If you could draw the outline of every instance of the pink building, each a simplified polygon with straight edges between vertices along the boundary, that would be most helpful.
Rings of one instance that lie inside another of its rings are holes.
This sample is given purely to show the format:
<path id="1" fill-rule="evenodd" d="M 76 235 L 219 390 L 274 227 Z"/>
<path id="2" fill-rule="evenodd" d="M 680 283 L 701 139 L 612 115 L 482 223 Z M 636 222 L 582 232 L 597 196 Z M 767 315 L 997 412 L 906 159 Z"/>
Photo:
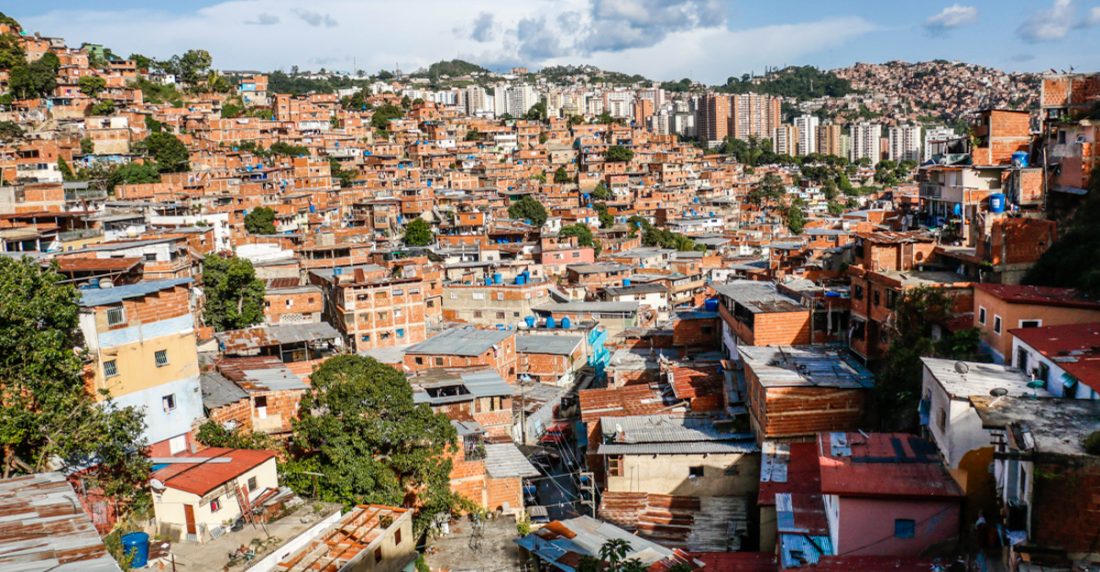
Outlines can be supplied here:
<path id="1" fill-rule="evenodd" d="M 946 471 L 933 444 L 913 435 L 894 433 L 838 433 L 819 434 L 817 451 L 820 468 L 821 489 L 834 556 L 865 555 L 918 556 L 934 545 L 949 542 L 958 537 L 960 530 L 960 515 L 963 492 Z"/>

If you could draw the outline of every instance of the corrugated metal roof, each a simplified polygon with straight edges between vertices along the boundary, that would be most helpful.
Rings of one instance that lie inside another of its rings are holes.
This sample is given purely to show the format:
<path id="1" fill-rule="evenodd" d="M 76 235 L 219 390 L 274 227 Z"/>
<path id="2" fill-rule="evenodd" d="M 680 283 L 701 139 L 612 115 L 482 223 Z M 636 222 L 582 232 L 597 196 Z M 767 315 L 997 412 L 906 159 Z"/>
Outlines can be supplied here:
<path id="1" fill-rule="evenodd" d="M 639 302 L 604 302 L 596 301 L 592 302 L 572 301 L 573 302 L 555 303 L 550 303 L 541 305 L 532 309 L 538 312 L 561 313 L 636 313 L 639 307 Z"/>
<path id="2" fill-rule="evenodd" d="M 484 461 L 486 469 L 490 476 L 494 478 L 527 477 L 535 477 L 540 475 L 539 471 L 532 465 L 518 448 L 512 443 L 504 443 L 500 444 L 485 444 L 486 453 Z"/>
<path id="3" fill-rule="evenodd" d="M 224 353 L 233 354 L 245 353 L 262 347 L 291 344 L 321 340 L 331 340 L 340 338 L 339 332 L 326 322 L 317 323 L 285 324 L 260 326 L 239 330 L 234 330 L 216 333 L 215 338 L 222 344 Z"/>
<path id="4" fill-rule="evenodd" d="M 247 393 L 233 382 L 217 372 L 209 372 L 201 374 L 200 378 L 203 406 L 208 409 L 214 409 L 237 402 L 248 397 Z"/>
<path id="5" fill-rule="evenodd" d="M 812 535 L 792 533 L 793 534 L 780 534 L 779 549 L 783 568 L 796 568 L 817 563 L 822 556 L 832 555 L 833 550 L 829 536 Z"/>
<path id="6" fill-rule="evenodd" d="M 612 439 L 619 444 L 664 443 L 733 441 L 749 441 L 753 443 L 753 450 L 757 450 L 751 433 L 731 433 L 717 428 L 710 418 L 688 418 L 670 415 L 638 415 L 640 416 L 610 417 L 601 419 L 601 429 L 605 438 Z"/>
<path id="7" fill-rule="evenodd" d="M 527 353 L 561 355 L 571 355 L 584 338 L 580 336 L 536 335 L 517 335 L 516 344 L 516 352 L 521 353 Z"/>
<path id="8" fill-rule="evenodd" d="M 92 522 L 82 508 L 75 492 L 64 476 L 59 473 L 51 472 L 0 480 L 0 547 L 0 572 L 120 572 L 120 568 L 107 552 Z"/>
<path id="9" fill-rule="evenodd" d="M 731 453 L 752 453 L 758 450 L 754 442 L 746 441 L 712 442 L 705 441 L 701 442 L 652 443 L 632 444 L 620 444 L 616 443 L 599 445 L 598 454 L 603 455 L 619 455 L 623 454 L 636 455 L 714 454 Z"/>
<path id="10" fill-rule="evenodd" d="M 405 354 L 450 355 L 473 357 L 478 356 L 513 336 L 515 332 L 504 330 L 485 330 L 468 327 L 450 329 L 406 349 Z"/>
<path id="11" fill-rule="evenodd" d="M 763 387 L 821 387 L 847 389 L 870 389 L 874 384 L 874 375 L 843 350 L 816 346 L 749 346 L 739 345 L 738 351 L 745 365 L 749 367 Z"/>
<path id="12" fill-rule="evenodd" d="M 86 307 L 91 307 L 117 303 L 127 299 L 137 298 L 182 285 L 191 283 L 193 279 L 187 278 L 171 279 L 139 282 L 134 284 L 106 288 L 81 290 L 82 295 L 80 305 Z"/>
<path id="13" fill-rule="evenodd" d="M 777 291 L 775 283 L 746 280 L 737 280 L 724 284 L 710 284 L 721 295 L 731 299 L 755 313 L 782 312 L 791 312 L 805 309 L 796 300 Z"/>

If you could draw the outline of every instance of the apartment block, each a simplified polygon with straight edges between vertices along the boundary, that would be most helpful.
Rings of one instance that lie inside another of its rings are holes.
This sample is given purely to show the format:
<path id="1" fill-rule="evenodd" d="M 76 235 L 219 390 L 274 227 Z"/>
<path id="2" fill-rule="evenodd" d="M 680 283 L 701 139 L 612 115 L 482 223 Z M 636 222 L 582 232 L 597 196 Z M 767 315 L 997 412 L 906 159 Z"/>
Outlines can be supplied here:
<path id="1" fill-rule="evenodd" d="M 427 338 L 426 308 L 425 304 L 427 284 L 419 277 L 412 278 L 394 277 L 389 269 L 378 265 L 368 264 L 328 270 L 315 270 L 310 273 L 310 280 L 324 291 L 324 312 L 327 320 L 342 333 L 349 348 L 357 352 L 378 348 L 398 346 L 421 342 Z"/>

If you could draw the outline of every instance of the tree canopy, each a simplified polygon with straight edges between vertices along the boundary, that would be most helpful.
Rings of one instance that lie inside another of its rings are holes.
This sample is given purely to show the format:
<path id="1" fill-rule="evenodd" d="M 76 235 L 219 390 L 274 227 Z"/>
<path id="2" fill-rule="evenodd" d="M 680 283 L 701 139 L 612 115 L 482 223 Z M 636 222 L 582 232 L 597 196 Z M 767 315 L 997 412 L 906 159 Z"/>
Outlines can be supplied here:
<path id="1" fill-rule="evenodd" d="M 559 184 L 566 184 L 572 182 L 572 178 L 563 166 L 560 166 L 555 170 L 553 179 L 554 183 Z"/>
<path id="2" fill-rule="evenodd" d="M 90 97 L 97 97 L 106 87 L 106 80 L 99 76 L 93 75 L 89 76 L 83 76 L 78 79 L 78 87 L 82 93 Z"/>
<path id="3" fill-rule="evenodd" d="M 811 99 L 825 96 L 842 97 L 853 91 L 849 81 L 838 77 L 831 72 L 820 70 L 812 66 L 790 66 L 770 73 L 762 78 L 754 78 L 746 73 L 739 78 L 731 76 L 724 85 L 717 88 L 721 91 L 732 93 L 757 93 L 780 96 L 800 100 Z"/>
<path id="4" fill-rule="evenodd" d="M 592 231 L 588 226 L 581 223 L 564 226 L 559 233 L 559 237 L 577 237 L 579 246 L 595 247 L 596 243 Z"/>
<path id="5" fill-rule="evenodd" d="M 156 162 L 158 171 L 171 173 L 188 171 L 190 169 L 188 148 L 174 135 L 162 131 L 151 133 L 143 142 L 144 148 Z"/>
<path id="6" fill-rule="evenodd" d="M 315 482 L 320 500 L 346 504 L 373 503 L 401 506 L 411 499 L 418 508 L 416 527 L 421 532 L 435 514 L 451 511 L 457 501 L 448 484 L 452 463 L 444 452 L 456 443 L 456 432 L 446 415 L 434 413 L 427 404 L 414 404 L 410 385 L 403 374 L 371 358 L 354 355 L 341 355 L 328 360 L 311 374 L 311 391 L 301 398 L 299 419 L 294 422 L 293 460 L 287 464 L 286 480 L 294 490 L 312 493 Z M 306 472 L 324 475 L 315 479 Z"/>
<path id="7" fill-rule="evenodd" d="M 1100 296 L 1100 265 L 1096 264 L 1097 255 L 1100 251 L 1100 235 L 1096 231 L 1096 221 L 1100 220 L 1100 171 L 1094 171 L 1091 177 L 1088 193 L 1068 223 L 1066 232 L 1047 249 L 1037 262 L 1029 270 L 1023 280 L 1024 284 L 1076 288 L 1094 296 Z"/>
<path id="8" fill-rule="evenodd" d="M 51 94 L 56 86 L 56 76 L 60 66 L 60 59 L 51 52 L 47 52 L 37 60 L 29 63 L 21 61 L 12 66 L 9 71 L 8 89 L 17 99 L 25 99 L 45 97 Z"/>
<path id="9" fill-rule="evenodd" d="M 371 119 L 371 124 L 375 129 L 384 130 L 388 130 L 390 120 L 394 119 L 398 119 L 404 116 L 404 111 L 401 107 L 388 103 L 380 106 L 374 109 Z"/>
<path id="10" fill-rule="evenodd" d="M 81 470 L 87 487 L 102 489 L 107 495 L 116 497 L 124 514 L 135 504 L 147 499 L 146 487 L 150 466 L 145 454 L 144 415 L 133 407 L 121 408 L 106 398 L 98 404 L 86 390 L 83 378 L 83 356 L 73 349 L 83 346 L 78 330 L 79 293 L 73 286 L 61 283 L 62 275 L 30 259 L 0 258 L 0 403 L 5 404 L 0 409 L 0 478 L 51 470 L 72 471 Z"/>
<path id="11" fill-rule="evenodd" d="M 256 277 L 252 263 L 246 259 L 209 254 L 202 261 L 202 284 L 206 299 L 203 314 L 206 324 L 219 331 L 245 328 L 263 321 L 263 305 L 265 290 L 264 282 Z"/>
<path id="12" fill-rule="evenodd" d="M 530 220 L 533 225 L 540 228 L 547 220 L 548 214 L 544 206 L 536 199 L 529 195 L 525 195 L 519 199 L 513 202 L 509 207 L 508 212 L 510 217 L 514 219 L 525 220 Z"/>
<path id="13" fill-rule="evenodd" d="M 779 200 L 785 195 L 786 191 L 785 185 L 780 177 L 773 173 L 768 173 L 763 177 L 761 181 L 750 190 L 746 197 L 746 202 L 759 206 L 768 203 L 773 203 Z"/>
<path id="14" fill-rule="evenodd" d="M 631 149 L 622 145 L 613 145 L 608 148 L 605 157 L 608 161 L 615 162 L 627 162 L 631 161 L 634 155 L 634 151 Z"/>
<path id="15" fill-rule="evenodd" d="M 275 211 L 269 207 L 259 207 L 252 210 L 245 215 L 244 220 L 246 231 L 252 234 L 264 234 L 268 235 L 276 233 L 275 218 Z"/>
<path id="16" fill-rule="evenodd" d="M 407 246 L 428 246 L 434 242 L 434 236 L 430 224 L 422 218 L 416 217 L 405 226 L 404 242 Z"/>

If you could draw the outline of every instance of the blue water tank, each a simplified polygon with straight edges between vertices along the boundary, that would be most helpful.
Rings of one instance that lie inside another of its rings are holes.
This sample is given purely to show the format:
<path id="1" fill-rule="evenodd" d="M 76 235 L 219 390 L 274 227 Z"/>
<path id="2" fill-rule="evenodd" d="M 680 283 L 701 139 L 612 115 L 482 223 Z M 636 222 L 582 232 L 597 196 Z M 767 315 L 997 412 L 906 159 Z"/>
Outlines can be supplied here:
<path id="1" fill-rule="evenodd" d="M 536 318 L 533 316 L 527 316 L 524 320 L 528 328 L 534 328 L 536 322 Z"/>
<path id="2" fill-rule="evenodd" d="M 566 329 L 572 328 L 571 327 L 571 321 L 569 317 L 563 317 L 561 321 L 561 328 Z"/>
<path id="3" fill-rule="evenodd" d="M 710 298 L 705 300 L 704 307 L 706 311 L 718 311 L 719 300 L 716 298 Z"/>
<path id="4" fill-rule="evenodd" d="M 132 558 L 130 566 L 133 568 L 141 568 L 147 565 L 149 548 L 149 534 L 142 532 L 133 532 L 121 536 L 121 542 L 125 554 L 131 555 Z"/>
<path id="5" fill-rule="evenodd" d="M 525 277 L 522 273 L 518 275 L 517 275 L 515 279 L 515 284 L 518 285 L 525 285 L 526 283 Z"/>
<path id="6" fill-rule="evenodd" d="M 989 200 L 989 211 L 992 213 L 1004 213 L 1006 200 L 1004 193 L 995 193 L 990 195 Z"/>
<path id="7" fill-rule="evenodd" d="M 1012 154 L 1012 162 L 1014 166 L 1022 168 L 1027 168 L 1029 164 L 1029 153 L 1022 151 L 1017 151 Z"/>
<path id="8" fill-rule="evenodd" d="M 498 285 L 502 284 L 502 274 L 498 273 L 494 273 L 492 276 L 492 282 L 494 285 Z"/>
<path id="9" fill-rule="evenodd" d="M 485 280 L 485 284 L 486 286 L 490 286 L 493 285 L 493 281 L 491 277 L 486 277 Z"/>
<path id="10" fill-rule="evenodd" d="M 556 327 L 555 321 L 553 317 L 552 316 L 548 316 L 545 321 L 545 327 L 548 329 L 552 329 Z"/>
<path id="11" fill-rule="evenodd" d="M 630 287 L 631 285 L 631 280 L 629 279 L 623 279 L 622 284 L 623 287 Z"/>

